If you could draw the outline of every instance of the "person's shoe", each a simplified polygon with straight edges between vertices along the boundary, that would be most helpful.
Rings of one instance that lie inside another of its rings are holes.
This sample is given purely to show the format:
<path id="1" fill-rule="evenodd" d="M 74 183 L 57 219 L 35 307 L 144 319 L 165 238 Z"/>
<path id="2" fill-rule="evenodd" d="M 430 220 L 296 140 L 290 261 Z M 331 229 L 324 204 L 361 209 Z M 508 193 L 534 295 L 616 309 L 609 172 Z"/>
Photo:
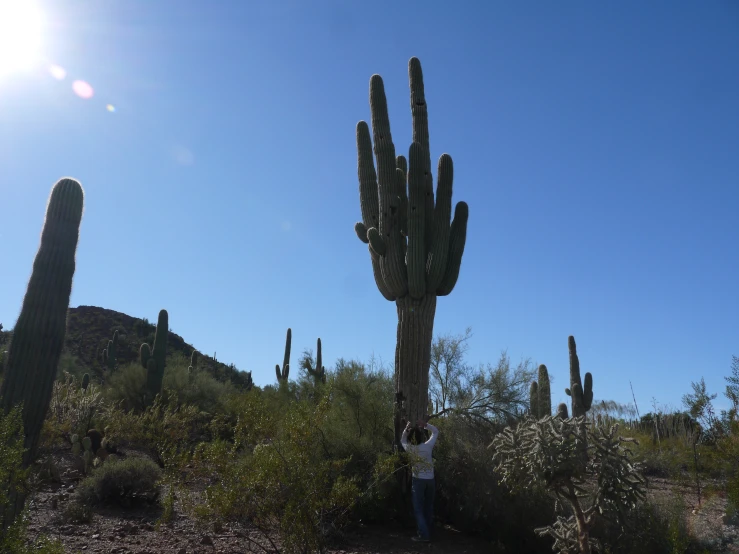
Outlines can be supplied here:
<path id="1" fill-rule="evenodd" d="M 427 543 L 431 541 L 430 540 L 429 538 L 425 538 L 418 536 L 414 536 L 410 538 L 412 539 L 411 540 L 415 542 L 423 542 Z"/>

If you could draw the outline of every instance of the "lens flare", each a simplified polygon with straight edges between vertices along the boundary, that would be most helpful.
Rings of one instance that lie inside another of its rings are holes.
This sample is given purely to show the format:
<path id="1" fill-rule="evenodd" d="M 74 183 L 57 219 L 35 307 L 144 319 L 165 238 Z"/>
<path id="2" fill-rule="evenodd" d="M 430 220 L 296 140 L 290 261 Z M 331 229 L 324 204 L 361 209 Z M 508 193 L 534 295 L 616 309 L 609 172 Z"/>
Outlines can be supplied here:
<path id="1" fill-rule="evenodd" d="M 80 80 L 75 80 L 72 85 L 73 91 L 81 98 L 85 99 L 89 99 L 93 97 L 94 93 L 93 87 L 88 83 L 84 81 Z"/>
<path id="2" fill-rule="evenodd" d="M 114 113 L 116 110 L 115 106 L 114 106 L 111 104 L 107 104 L 106 106 L 106 110 L 111 113 Z"/>
<path id="3" fill-rule="evenodd" d="M 51 65 L 49 68 L 49 72 L 51 76 L 58 80 L 62 80 L 66 78 L 67 73 L 65 69 L 58 65 Z"/>

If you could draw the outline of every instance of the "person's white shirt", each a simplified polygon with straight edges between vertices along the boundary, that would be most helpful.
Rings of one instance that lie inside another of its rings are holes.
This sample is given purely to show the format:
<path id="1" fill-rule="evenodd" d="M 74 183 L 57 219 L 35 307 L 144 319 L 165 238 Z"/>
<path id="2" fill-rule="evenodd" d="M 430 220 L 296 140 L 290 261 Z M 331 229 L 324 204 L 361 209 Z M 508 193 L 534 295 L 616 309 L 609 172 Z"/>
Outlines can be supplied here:
<path id="1" fill-rule="evenodd" d="M 424 479 L 434 479 L 434 473 L 432 453 L 440 430 L 427 422 L 425 428 L 431 430 L 431 437 L 424 443 L 417 445 L 410 444 L 408 440 L 409 428 L 405 429 L 401 437 L 401 445 L 411 456 L 414 477 Z"/>

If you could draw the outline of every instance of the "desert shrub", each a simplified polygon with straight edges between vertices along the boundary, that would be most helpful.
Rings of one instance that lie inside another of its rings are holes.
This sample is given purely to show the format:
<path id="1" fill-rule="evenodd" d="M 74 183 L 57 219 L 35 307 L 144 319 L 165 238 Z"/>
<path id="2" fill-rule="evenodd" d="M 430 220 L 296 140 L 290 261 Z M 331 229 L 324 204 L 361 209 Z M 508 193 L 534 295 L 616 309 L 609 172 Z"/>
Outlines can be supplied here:
<path id="1" fill-rule="evenodd" d="M 63 379 L 54 382 L 51 401 L 44 431 L 44 438 L 48 441 L 60 436 L 67 438 L 73 434 L 84 436 L 90 428 L 93 418 L 104 407 L 104 400 L 99 386 L 92 382 L 88 385 L 87 389 L 83 389 L 79 380 L 69 373 L 65 373 Z"/>
<path id="2" fill-rule="evenodd" d="M 383 371 L 369 370 L 362 364 L 356 361 L 346 362 L 340 359 L 329 379 L 330 391 L 330 405 L 322 426 L 321 441 L 329 458 L 351 458 L 348 469 L 355 474 L 371 475 L 379 454 L 391 450 L 394 438 L 393 421 L 393 396 L 394 388 L 392 377 Z"/>
<path id="3" fill-rule="evenodd" d="M 328 458 L 321 442 L 321 433 L 330 409 L 327 395 L 316 404 L 306 401 L 292 403 L 283 411 L 273 411 L 262 395 L 244 395 L 233 444 L 221 441 L 200 444 L 193 459 L 196 476 L 210 480 L 201 503 L 189 505 L 199 519 L 209 520 L 249 522 L 262 533 L 262 538 L 267 542 L 274 541 L 279 535 L 283 552 L 308 552 L 321 551 L 333 530 L 345 523 L 360 493 L 357 481 L 346 472 L 346 460 Z"/>
<path id="4" fill-rule="evenodd" d="M 80 482 L 75 495 L 74 501 L 85 506 L 92 506 L 108 504 L 116 504 L 128 507 L 137 501 L 153 501 L 157 499 L 159 494 L 159 481 L 162 475 L 161 469 L 149 458 L 132 456 L 121 460 L 111 460 L 107 461 L 93 471 L 91 475 Z"/>
<path id="5" fill-rule="evenodd" d="M 190 362 L 184 355 L 178 353 L 168 357 L 163 379 L 163 389 L 174 392 L 181 403 L 193 405 L 206 412 L 214 414 L 225 409 L 228 397 L 235 393 L 235 388 L 229 381 L 223 382 L 217 380 L 206 371 L 197 367 L 191 372 L 188 369 Z"/>
<path id="6" fill-rule="evenodd" d="M 119 445 L 132 445 L 144 450 L 162 467 L 166 465 L 165 460 L 178 458 L 180 454 L 190 453 L 197 443 L 205 439 L 211 417 L 194 406 L 179 403 L 176 396 L 165 391 L 156 397 L 151 405 L 139 413 L 132 410 L 126 410 L 111 405 L 101 417 L 106 430 L 106 436 L 112 437 Z"/>
<path id="7" fill-rule="evenodd" d="M 122 366 L 110 374 L 107 380 L 105 393 L 110 402 L 121 406 L 127 410 L 132 410 L 141 411 L 145 406 L 145 401 L 147 378 L 146 369 L 137 362 L 131 362 Z"/>
<path id="8" fill-rule="evenodd" d="M 438 517 L 461 531 L 479 534 L 485 537 L 497 540 L 519 553 L 544 551 L 548 546 L 547 541 L 536 536 L 533 529 L 541 526 L 552 520 L 554 512 L 552 498 L 536 490 L 526 491 L 520 494 L 511 494 L 506 487 L 499 484 L 500 478 L 490 461 L 488 446 L 499 430 L 491 426 L 470 425 L 466 418 L 451 416 L 432 421 L 440 430 L 439 440 L 434 450 L 435 466 L 435 477 L 437 482 L 436 513 Z"/>

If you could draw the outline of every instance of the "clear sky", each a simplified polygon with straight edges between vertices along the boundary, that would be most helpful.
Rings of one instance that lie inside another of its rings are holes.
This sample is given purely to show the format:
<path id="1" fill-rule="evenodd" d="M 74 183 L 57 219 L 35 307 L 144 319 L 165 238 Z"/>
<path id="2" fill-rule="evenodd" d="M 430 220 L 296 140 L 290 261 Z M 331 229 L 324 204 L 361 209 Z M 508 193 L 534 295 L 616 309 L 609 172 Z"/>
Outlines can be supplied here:
<path id="1" fill-rule="evenodd" d="M 568 375 L 567 336 L 576 337 L 583 371 L 593 372 L 596 398 L 631 401 L 630 380 L 643 414 L 652 402 L 678 407 L 691 382 L 704 375 L 710 390 L 721 393 L 739 344 L 739 3 L 730 0 L 625 2 L 364 2 L 330 1 L 36 0 L 44 18 L 39 64 L 20 63 L 22 37 L 0 53 L 0 82 L 0 246 L 3 256 L 0 286 L 0 321 L 9 329 L 17 317 L 36 249 L 50 187 L 60 177 L 73 176 L 84 184 L 86 199 L 71 306 L 96 305 L 155 321 L 159 308 L 169 310 L 171 328 L 202 351 L 252 373 L 259 386 L 274 382 L 274 365 L 282 361 L 286 327 L 293 327 L 293 362 L 321 336 L 326 367 L 338 357 L 368 359 L 372 353 L 390 364 L 395 352 L 396 311 L 376 290 L 366 247 L 352 230 L 360 217 L 354 125 L 369 118 L 368 83 L 374 72 L 384 77 L 396 150 L 407 153 L 411 134 L 407 66 L 410 56 L 419 56 L 424 70 L 433 160 L 446 151 L 455 159 L 454 200 L 470 204 L 468 237 L 459 280 L 451 295 L 439 300 L 434 331 L 457 333 L 473 327 L 468 362 L 495 362 L 504 348 L 515 362 L 524 357 L 549 365 L 554 402 L 563 401 Z M 32 0 L 0 0 L 12 8 Z"/>

